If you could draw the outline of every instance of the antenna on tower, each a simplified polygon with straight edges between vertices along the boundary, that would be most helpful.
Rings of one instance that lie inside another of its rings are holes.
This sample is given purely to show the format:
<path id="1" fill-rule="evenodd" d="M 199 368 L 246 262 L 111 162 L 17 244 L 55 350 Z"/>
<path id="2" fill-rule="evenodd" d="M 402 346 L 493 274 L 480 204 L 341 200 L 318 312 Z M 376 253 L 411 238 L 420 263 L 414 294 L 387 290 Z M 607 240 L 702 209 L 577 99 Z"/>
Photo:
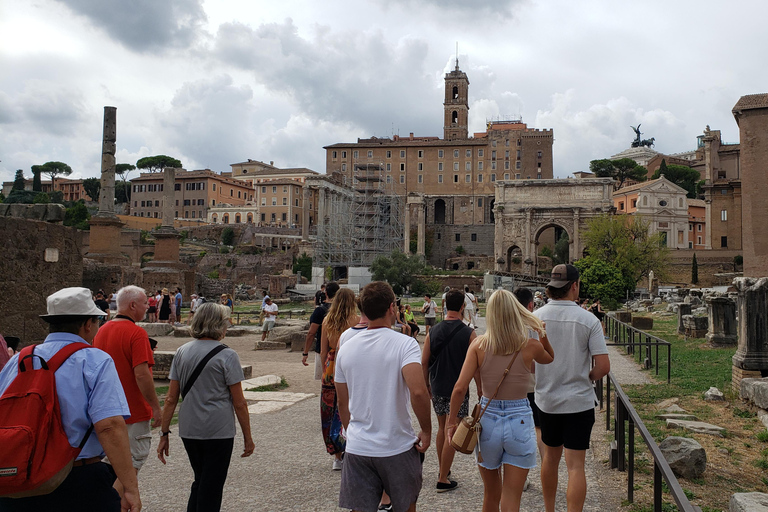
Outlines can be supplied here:
<path id="1" fill-rule="evenodd" d="M 459 70 L 458 53 L 458 40 L 456 43 L 456 47 L 455 62 L 456 62 L 455 66 L 457 71 Z"/>

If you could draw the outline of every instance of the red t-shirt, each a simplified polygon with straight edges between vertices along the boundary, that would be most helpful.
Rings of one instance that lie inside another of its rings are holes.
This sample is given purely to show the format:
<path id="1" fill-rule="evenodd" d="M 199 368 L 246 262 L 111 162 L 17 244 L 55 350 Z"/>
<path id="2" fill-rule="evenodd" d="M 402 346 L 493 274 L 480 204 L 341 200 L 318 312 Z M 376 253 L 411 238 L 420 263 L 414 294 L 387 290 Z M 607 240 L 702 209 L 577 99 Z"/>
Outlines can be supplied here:
<path id="1" fill-rule="evenodd" d="M 93 345 L 109 354 L 113 359 L 127 399 L 131 414 L 130 418 L 125 421 L 127 425 L 152 419 L 152 408 L 140 392 L 134 373 L 134 368 L 142 363 L 146 363 L 151 367 L 155 364 L 147 333 L 144 329 L 127 320 L 114 320 L 108 322 L 100 328 L 94 340 Z"/>

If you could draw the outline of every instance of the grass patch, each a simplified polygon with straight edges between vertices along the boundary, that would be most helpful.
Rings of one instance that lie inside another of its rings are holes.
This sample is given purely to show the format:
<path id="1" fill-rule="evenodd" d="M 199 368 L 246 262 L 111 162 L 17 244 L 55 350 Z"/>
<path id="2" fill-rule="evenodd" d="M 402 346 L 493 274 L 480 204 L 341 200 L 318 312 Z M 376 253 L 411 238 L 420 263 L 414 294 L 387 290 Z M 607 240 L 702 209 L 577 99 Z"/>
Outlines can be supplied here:
<path id="1" fill-rule="evenodd" d="M 287 388 L 288 384 L 285 378 L 281 376 L 281 382 L 278 384 L 260 386 L 251 388 L 247 388 L 246 391 L 260 392 L 277 391 Z"/>
<path id="2" fill-rule="evenodd" d="M 169 386 L 159 386 L 155 388 L 161 409 L 164 407 L 165 399 L 169 390 Z M 178 414 L 179 406 L 183 400 L 180 395 L 178 404 L 171 421 L 171 425 L 176 425 L 178 422 Z"/>
<path id="3" fill-rule="evenodd" d="M 761 442 L 768 442 L 768 431 L 764 430 L 763 430 L 756 435 L 757 440 Z"/>

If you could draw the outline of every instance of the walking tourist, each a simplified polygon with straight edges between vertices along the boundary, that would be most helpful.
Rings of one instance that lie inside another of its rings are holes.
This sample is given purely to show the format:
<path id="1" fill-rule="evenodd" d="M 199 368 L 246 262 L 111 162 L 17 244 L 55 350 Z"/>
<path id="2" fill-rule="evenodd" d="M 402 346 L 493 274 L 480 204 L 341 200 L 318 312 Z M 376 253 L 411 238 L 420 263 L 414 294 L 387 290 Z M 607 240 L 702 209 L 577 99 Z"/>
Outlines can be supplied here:
<path id="1" fill-rule="evenodd" d="M 161 299 L 159 311 L 159 322 L 166 322 L 170 323 L 171 313 L 172 304 L 168 289 L 164 287 L 161 292 Z"/>
<path id="2" fill-rule="evenodd" d="M 315 350 L 314 378 L 319 381 L 322 376 L 322 366 L 323 362 L 320 358 L 322 330 L 322 323 L 331 305 L 336 294 L 340 288 L 337 282 L 331 282 L 326 285 L 326 295 L 325 302 L 316 308 L 310 317 L 310 326 L 308 331 L 302 356 L 302 365 L 308 366 L 307 361 L 310 349 Z"/>
<path id="3" fill-rule="evenodd" d="M 465 285 L 464 289 L 465 295 L 465 307 L 464 311 L 465 323 L 471 327 L 475 328 L 477 321 L 477 316 L 478 302 L 474 294 L 471 293 L 469 286 Z"/>
<path id="4" fill-rule="evenodd" d="M 441 301 L 442 316 L 443 320 L 446 317 L 447 313 L 447 309 L 445 303 L 446 298 L 447 294 L 451 289 L 449 285 L 444 288 L 444 293 L 442 294 Z"/>
<path id="5" fill-rule="evenodd" d="M 601 326 L 597 318 L 577 305 L 580 286 L 578 269 L 571 264 L 561 264 L 554 267 L 546 291 L 549 301 L 534 313 L 546 326 L 548 337 L 557 355 L 555 362 L 549 366 L 536 364 L 536 380 L 535 401 L 540 410 L 541 435 L 544 446 L 541 471 L 542 491 L 546 512 L 554 512 L 558 478 L 558 469 L 563 452 L 568 470 L 567 505 L 569 512 L 582 511 L 586 495 L 585 459 L 595 418 L 594 408 L 597 402 L 592 382 L 599 380 L 610 371 L 610 362 Z"/>
<path id="6" fill-rule="evenodd" d="M 151 427 L 159 426 L 161 418 L 161 410 L 155 390 L 151 368 L 154 364 L 153 354 L 151 349 L 147 332 L 134 323 L 143 319 L 148 307 L 148 300 L 144 290 L 136 286 L 127 286 L 116 292 L 117 315 L 100 329 L 94 339 L 93 345 L 107 353 L 112 357 L 130 409 L 130 418 L 125 420 L 129 437 L 133 466 L 137 473 L 146 461 L 150 451 L 152 437 L 150 427 L 150 420 L 154 420 Z M 118 480 L 115 485 L 122 495 L 122 483 Z"/>
<path id="7" fill-rule="evenodd" d="M 181 313 L 182 308 L 183 296 L 182 298 L 181 288 L 177 287 L 176 292 L 174 298 L 174 310 L 176 319 L 174 323 L 182 323 L 182 311 Z"/>
<path id="8" fill-rule="evenodd" d="M 506 511 L 518 511 L 528 471 L 536 465 L 536 445 L 531 408 L 526 396 L 532 362 L 537 361 L 538 367 L 552 362 L 554 354 L 540 321 L 529 312 L 507 290 L 497 290 L 490 297 L 487 308 L 487 331 L 471 344 L 458 380 L 452 392 L 447 431 L 450 440 L 459 421 L 458 414 L 467 392 L 470 381 L 479 369 L 482 391 L 481 406 L 487 407 L 481 419 L 481 431 L 478 443 L 478 464 L 484 487 L 483 511 L 498 511 L 500 506 Z M 530 337 L 529 330 L 539 331 L 541 341 Z"/>
<path id="9" fill-rule="evenodd" d="M 435 325 L 436 319 L 436 311 L 437 305 L 435 301 L 431 297 L 429 294 L 426 294 L 424 298 L 425 301 L 421 309 L 424 314 L 425 322 L 425 334 L 429 335 L 430 328 Z"/>
<path id="10" fill-rule="evenodd" d="M 464 294 L 459 290 L 450 290 L 446 295 L 445 301 L 448 313 L 441 322 L 431 329 L 425 340 L 422 355 L 422 367 L 425 381 L 430 393 L 434 410 L 438 420 L 438 428 L 435 445 L 438 458 L 439 476 L 436 487 L 438 492 L 450 491 L 457 487 L 457 482 L 448 478 L 455 452 L 446 439 L 445 434 L 446 419 L 450 411 L 451 394 L 458 379 L 470 344 L 476 337 L 476 333 L 462 322 L 464 303 Z M 458 413 L 459 418 L 467 417 L 469 395 L 467 391 Z M 479 390 L 481 384 L 477 382 Z"/>
<path id="11" fill-rule="evenodd" d="M 244 437 L 244 449 L 241 457 L 248 457 L 254 452 L 254 445 L 251 435 L 249 415 L 241 384 L 244 377 L 238 353 L 220 343 L 227 331 L 230 309 L 212 302 L 200 305 L 192 321 L 191 332 L 195 339 L 181 346 L 177 351 L 170 368 L 170 384 L 163 411 L 160 440 L 157 450 L 159 460 L 165 465 L 169 450 L 170 425 L 181 394 L 183 399 L 178 418 L 178 428 L 194 474 L 187 510 L 213 512 L 220 511 L 224 487 L 233 450 L 236 431 L 234 420 L 236 416 Z"/>
<path id="12" fill-rule="evenodd" d="M 369 320 L 368 328 L 345 342 L 337 352 L 335 380 L 341 419 L 347 433 L 346 453 L 341 478 L 339 507 L 361 511 L 376 510 L 381 500 L 382 491 L 386 491 L 391 500 L 393 510 L 414 512 L 422 483 L 421 455 L 429 448 L 431 436 L 431 419 L 428 393 L 421 370 L 419 345 L 414 340 L 390 329 L 396 312 L 395 295 L 390 286 L 383 282 L 372 282 L 362 290 L 360 300 L 362 311 Z M 410 401 L 421 430 L 417 435 L 413 430 L 408 405 Z"/>
<path id="13" fill-rule="evenodd" d="M 129 442 L 124 419 L 131 414 L 113 360 L 103 351 L 87 346 L 71 355 L 62 362 L 55 374 L 61 424 L 71 446 L 76 448 L 87 438 L 67 478 L 50 494 L 21 498 L 0 498 L 0 511 L 46 511 L 79 512 L 85 510 L 95 510 L 107 512 L 141 511 L 141 504 L 136 473 L 132 466 Z M 27 364 L 38 370 L 41 366 L 40 358 L 50 362 L 60 350 L 69 350 L 72 344 L 91 344 L 99 328 L 99 320 L 105 313 L 94 305 L 90 289 L 76 287 L 59 290 L 47 298 L 47 314 L 40 317 L 49 324 L 50 333 L 42 344 L 26 348 L 12 358 L 0 373 L 0 395 L 5 392 L 19 372 L 19 358 L 34 353 Z M 114 472 L 122 483 L 124 490 L 121 497 L 112 485 L 114 478 L 107 465 L 101 461 L 105 454 L 109 457 Z M 0 446 L 0 458 L 8 460 L 10 450 L 17 450 L 18 446 Z"/>
<path id="14" fill-rule="evenodd" d="M 147 315 L 148 315 L 147 322 L 153 323 L 157 321 L 158 302 L 154 294 L 148 292 L 148 306 Z"/>
<path id="15" fill-rule="evenodd" d="M 278 313 L 279 308 L 268 296 L 263 310 L 265 316 L 262 328 L 262 341 L 264 341 L 274 327 Z"/>
<path id="16" fill-rule="evenodd" d="M 187 319 L 187 323 L 190 323 L 197 308 L 201 302 L 199 296 L 196 294 L 192 294 L 190 302 L 190 308 Z"/>
<path id="17" fill-rule="evenodd" d="M 356 314 L 356 306 L 354 292 L 348 289 L 341 289 L 336 294 L 333 302 L 322 323 L 321 348 L 320 358 L 323 363 L 321 398 L 321 427 L 326 448 L 329 454 L 334 456 L 332 470 L 341 470 L 345 445 L 339 413 L 334 378 L 336 357 L 339 339 L 342 333 L 357 324 L 361 318 Z"/>

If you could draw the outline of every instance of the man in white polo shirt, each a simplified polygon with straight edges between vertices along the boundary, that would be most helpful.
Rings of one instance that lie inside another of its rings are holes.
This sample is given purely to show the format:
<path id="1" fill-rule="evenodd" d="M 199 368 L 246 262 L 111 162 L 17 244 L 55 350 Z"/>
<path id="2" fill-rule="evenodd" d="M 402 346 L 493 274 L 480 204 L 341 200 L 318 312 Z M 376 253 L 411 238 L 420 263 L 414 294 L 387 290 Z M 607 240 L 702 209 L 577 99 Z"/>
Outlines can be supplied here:
<path id="1" fill-rule="evenodd" d="M 547 335 L 556 355 L 554 362 L 549 365 L 536 364 L 535 401 L 540 410 L 541 435 L 544 446 L 541 471 L 542 491 L 546 512 L 555 512 L 555 499 L 558 483 L 558 468 L 564 450 L 568 472 L 567 507 L 568 512 L 582 511 L 586 495 L 585 459 L 595 418 L 596 398 L 592 382 L 599 380 L 610 371 L 610 362 L 601 325 L 595 316 L 577 305 L 580 284 L 578 269 L 571 264 L 561 264 L 554 267 L 546 291 L 550 302 L 533 313 L 546 324 Z"/>

